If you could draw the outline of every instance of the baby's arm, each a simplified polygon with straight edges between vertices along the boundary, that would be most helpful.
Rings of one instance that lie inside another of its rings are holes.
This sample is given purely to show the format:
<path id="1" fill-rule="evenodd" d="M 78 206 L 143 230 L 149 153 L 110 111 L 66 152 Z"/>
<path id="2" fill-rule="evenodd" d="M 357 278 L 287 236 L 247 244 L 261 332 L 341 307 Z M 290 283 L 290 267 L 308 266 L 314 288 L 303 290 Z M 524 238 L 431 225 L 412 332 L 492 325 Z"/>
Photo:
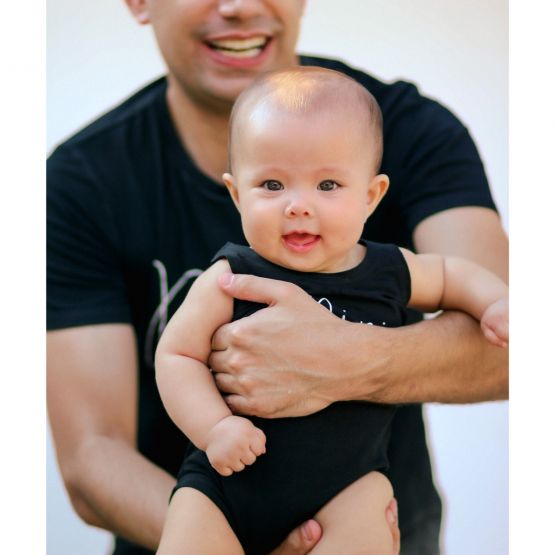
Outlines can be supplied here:
<path id="1" fill-rule="evenodd" d="M 401 249 L 407 263 L 411 276 L 411 297 L 408 306 L 430 312 L 440 309 L 453 309 L 465 311 L 480 321 L 485 336 L 491 343 L 504 347 L 508 344 L 508 287 L 500 278 L 477 264 L 461 258 L 443 256 L 432 254 L 417 255 L 405 249 Z"/>
<path id="2" fill-rule="evenodd" d="M 183 303 L 169 322 L 158 344 L 155 360 L 157 385 L 166 410 L 174 422 L 197 447 L 206 452 L 211 464 L 220 474 L 227 476 L 254 462 L 258 456 L 265 452 L 265 437 L 262 431 L 255 427 L 250 420 L 233 415 L 216 387 L 213 377 L 207 365 L 207 360 L 211 350 L 211 338 L 217 328 L 231 320 L 233 309 L 233 299 L 222 292 L 217 283 L 219 275 L 230 270 L 227 260 L 219 260 L 195 281 Z"/>

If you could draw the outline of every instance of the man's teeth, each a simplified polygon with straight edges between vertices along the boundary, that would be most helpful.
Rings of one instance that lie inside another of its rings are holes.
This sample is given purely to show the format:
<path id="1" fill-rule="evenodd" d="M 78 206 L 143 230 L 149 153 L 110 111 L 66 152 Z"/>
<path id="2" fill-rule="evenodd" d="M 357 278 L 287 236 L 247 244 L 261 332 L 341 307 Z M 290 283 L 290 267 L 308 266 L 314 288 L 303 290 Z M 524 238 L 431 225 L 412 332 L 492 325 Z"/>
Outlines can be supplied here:
<path id="1" fill-rule="evenodd" d="M 259 37 L 253 37 L 246 39 L 229 39 L 210 41 L 211 45 L 218 48 L 232 50 L 245 50 L 255 48 L 262 48 L 265 44 L 267 39 L 261 36 Z"/>
<path id="2" fill-rule="evenodd" d="M 248 39 L 231 39 L 210 41 L 210 46 L 224 53 L 229 56 L 239 58 L 253 57 L 259 54 L 266 44 L 268 39 L 265 37 L 253 37 Z"/>

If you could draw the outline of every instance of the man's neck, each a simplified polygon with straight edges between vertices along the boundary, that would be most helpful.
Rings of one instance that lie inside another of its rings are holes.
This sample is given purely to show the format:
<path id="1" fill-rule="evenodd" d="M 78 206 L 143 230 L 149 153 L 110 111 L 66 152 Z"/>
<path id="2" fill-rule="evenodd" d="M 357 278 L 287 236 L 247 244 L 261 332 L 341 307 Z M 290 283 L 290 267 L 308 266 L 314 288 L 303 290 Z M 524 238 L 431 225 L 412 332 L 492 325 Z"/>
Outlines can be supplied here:
<path id="1" fill-rule="evenodd" d="M 231 106 L 228 111 L 224 109 L 219 111 L 195 102 L 183 93 L 176 83 L 172 83 L 170 78 L 168 84 L 167 99 L 170 112 L 173 122 L 182 143 L 191 158 L 201 171 L 216 181 L 220 183 L 222 174 L 227 171 L 228 123 Z"/>

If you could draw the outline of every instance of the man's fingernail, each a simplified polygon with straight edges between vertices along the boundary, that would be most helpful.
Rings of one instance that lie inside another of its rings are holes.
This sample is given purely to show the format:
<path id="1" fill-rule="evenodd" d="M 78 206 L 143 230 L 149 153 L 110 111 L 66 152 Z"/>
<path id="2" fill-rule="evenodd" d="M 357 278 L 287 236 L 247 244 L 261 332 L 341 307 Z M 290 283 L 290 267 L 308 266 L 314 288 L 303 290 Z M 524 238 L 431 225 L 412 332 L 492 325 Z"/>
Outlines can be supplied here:
<path id="1" fill-rule="evenodd" d="M 222 274 L 219 278 L 220 284 L 225 287 L 227 287 L 231 286 L 232 282 L 233 282 L 234 276 L 232 273 L 227 272 Z"/>

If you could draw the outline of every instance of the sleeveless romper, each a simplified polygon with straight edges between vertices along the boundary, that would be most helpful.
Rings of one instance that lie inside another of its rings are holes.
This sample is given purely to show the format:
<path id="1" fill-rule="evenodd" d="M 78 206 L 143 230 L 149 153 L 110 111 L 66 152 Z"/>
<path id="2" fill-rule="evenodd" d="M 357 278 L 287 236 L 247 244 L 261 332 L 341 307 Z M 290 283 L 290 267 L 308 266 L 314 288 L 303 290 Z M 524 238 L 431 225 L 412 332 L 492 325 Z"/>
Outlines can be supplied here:
<path id="1" fill-rule="evenodd" d="M 387 449 L 395 406 L 350 401 L 335 403 L 317 413 L 305 417 L 269 419 L 250 417 L 254 424 L 266 433 L 266 453 L 245 469 L 228 477 L 221 476 L 212 468 L 204 452 L 191 445 L 185 456 L 174 491 L 182 487 L 192 487 L 202 492 L 220 508 L 233 528 L 247 555 L 265 555 L 277 546 L 294 528 L 315 515 L 324 504 L 354 481 L 373 470 L 385 470 L 388 466 Z M 340 318 L 365 325 L 396 327 L 406 324 L 406 306 L 410 297 L 410 273 L 398 246 L 361 241 L 367 250 L 364 260 L 355 268 L 335 274 L 299 272 L 281 267 L 265 260 L 248 247 L 227 243 L 216 255 L 212 262 L 226 257 L 233 272 L 248 274 L 292 282 L 302 288 L 324 307 Z M 266 306 L 235 299 L 233 320 L 247 316 Z"/>

